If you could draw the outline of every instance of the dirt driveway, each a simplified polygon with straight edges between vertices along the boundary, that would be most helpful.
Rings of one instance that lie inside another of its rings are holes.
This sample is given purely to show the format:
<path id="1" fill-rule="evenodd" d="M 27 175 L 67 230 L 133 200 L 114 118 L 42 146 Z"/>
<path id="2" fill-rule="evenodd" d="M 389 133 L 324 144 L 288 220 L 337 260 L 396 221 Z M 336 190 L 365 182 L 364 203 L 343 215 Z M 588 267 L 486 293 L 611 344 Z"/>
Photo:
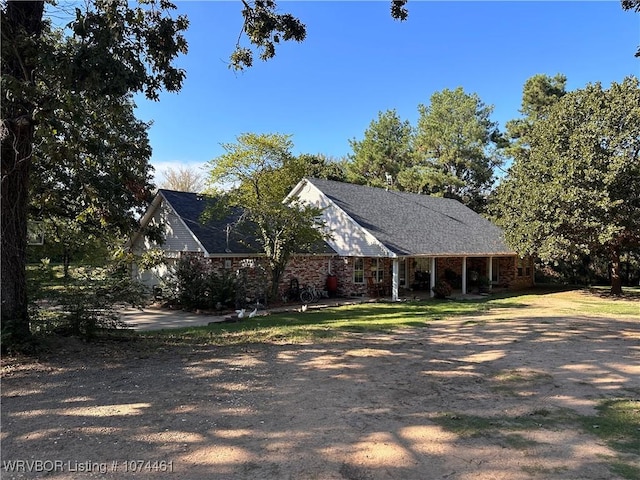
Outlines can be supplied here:
<path id="1" fill-rule="evenodd" d="M 351 334 L 341 341 L 301 345 L 251 345 L 243 347 L 192 346 L 150 350 L 133 341 L 118 348 L 96 346 L 88 356 L 84 344 L 68 344 L 66 351 L 37 362 L 4 358 L 2 388 L 2 478 L 99 479 L 423 479 L 616 479 L 609 466 L 618 454 L 582 425 L 578 417 L 595 415 L 595 406 L 603 399 L 640 397 L 640 318 L 574 317 L 535 307 L 500 312 L 500 318 L 483 316 L 435 322 L 421 328 L 378 335 Z M 625 458 L 626 463 L 640 462 L 640 455 Z"/>

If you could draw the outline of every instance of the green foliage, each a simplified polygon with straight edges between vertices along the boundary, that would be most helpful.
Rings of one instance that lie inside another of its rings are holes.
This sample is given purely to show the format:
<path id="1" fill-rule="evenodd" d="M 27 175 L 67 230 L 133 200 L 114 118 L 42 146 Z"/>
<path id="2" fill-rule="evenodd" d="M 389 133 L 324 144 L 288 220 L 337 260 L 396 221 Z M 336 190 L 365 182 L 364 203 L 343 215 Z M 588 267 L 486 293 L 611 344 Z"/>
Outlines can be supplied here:
<path id="1" fill-rule="evenodd" d="M 288 13 L 278 13 L 277 1 L 271 0 L 242 0 L 243 6 L 242 14 L 243 18 L 242 32 L 246 35 L 251 45 L 258 50 L 260 59 L 265 61 L 274 57 L 276 53 L 276 47 L 280 42 L 293 40 L 299 42 L 303 41 L 306 37 L 306 26 L 299 19 Z M 234 51 L 231 55 L 229 68 L 236 70 L 241 70 L 253 66 L 254 53 L 251 48 L 241 45 L 240 41 L 243 35 L 240 35 Z M 405 6 L 408 0 L 391 0 L 391 17 L 404 22 L 408 16 L 408 12 Z"/>
<path id="2" fill-rule="evenodd" d="M 621 0 L 621 4 L 623 9 L 626 10 L 635 10 L 635 12 L 640 12 L 640 0 Z M 640 45 L 635 55 L 636 57 L 640 57 Z"/>
<path id="3" fill-rule="evenodd" d="M 351 155 L 347 170 L 349 182 L 379 187 L 388 187 L 387 175 L 391 175 L 394 180 L 400 172 L 412 165 L 412 154 L 413 130 L 409 122 L 401 120 L 395 110 L 390 110 L 378 113 L 378 119 L 371 122 L 364 134 L 364 138 L 359 141 L 353 138 L 350 143 L 354 153 Z"/>
<path id="4" fill-rule="evenodd" d="M 175 265 L 167 281 L 168 291 L 179 305 L 188 309 L 210 309 L 233 306 L 236 296 L 236 280 L 233 275 L 224 271 L 219 273 L 211 269 L 204 258 L 192 255 L 183 255 Z"/>
<path id="5" fill-rule="evenodd" d="M 260 59 L 267 60 L 275 56 L 275 47 L 281 40 L 285 41 L 294 40 L 300 42 L 306 38 L 306 27 L 299 19 L 288 13 L 283 14 L 277 13 L 277 6 L 274 0 L 256 0 L 252 3 L 243 0 L 244 7 L 242 13 L 244 20 L 242 30 L 247 36 L 251 44 L 259 50 Z M 235 50 L 232 54 L 230 68 L 237 70 L 241 70 L 247 67 L 251 67 L 253 63 L 253 53 L 251 49 L 241 46 L 239 39 Z"/>
<path id="6" fill-rule="evenodd" d="M 188 50 L 182 33 L 189 24 L 184 16 L 170 16 L 175 6 L 166 0 L 143 0 L 136 6 L 125 0 L 95 0 L 76 5 L 74 19 L 64 28 L 54 28 L 52 21 L 45 17 L 44 1 L 7 1 L 0 4 L 2 43 L 2 189 L 2 299 L 2 327 L 11 331 L 12 342 L 29 336 L 25 267 L 26 263 L 26 232 L 30 195 L 34 201 L 32 213 L 36 218 L 62 218 L 74 220 L 97 229 L 112 228 L 123 232 L 132 226 L 136 208 L 140 207 L 148 196 L 150 151 L 146 135 L 147 125 L 135 120 L 130 96 L 137 91 L 156 101 L 160 90 L 176 91 L 180 89 L 185 73 L 172 65 L 175 58 Z"/>
<path id="7" fill-rule="evenodd" d="M 400 119 L 394 109 L 378 113 L 378 119 L 371 122 L 361 141 L 351 140 L 353 152 L 347 165 L 347 178 L 350 182 L 411 192 L 456 198 L 477 211 L 483 210 L 488 193 L 494 182 L 494 170 L 503 163 L 499 148 L 505 141 L 490 118 L 493 108 L 484 104 L 476 94 L 467 94 L 460 88 L 433 93 L 429 106 L 418 105 L 420 116 L 415 128 L 408 122 Z"/>
<path id="8" fill-rule="evenodd" d="M 79 262 L 83 264 L 104 265 L 111 257 L 110 248 L 111 238 L 107 233 L 83 228 L 83 224 L 74 219 L 53 216 L 42 220 L 40 224 L 45 241 L 43 245 L 29 246 L 29 255 L 30 261 L 36 261 L 46 257 L 63 264 L 64 268 L 64 275 L 67 276 L 72 262 Z"/>
<path id="9" fill-rule="evenodd" d="M 528 154 L 528 136 L 535 122 L 546 117 L 548 109 L 557 102 L 565 95 L 566 76 L 559 74 L 553 77 L 539 74 L 528 79 L 525 83 L 523 89 L 523 98 L 520 111 L 524 116 L 519 119 L 508 121 L 506 125 L 508 141 L 503 147 L 507 155 L 525 162 Z"/>
<path id="10" fill-rule="evenodd" d="M 75 19 L 68 25 L 72 35 L 57 54 L 71 61 L 60 64 L 61 71 L 57 78 L 63 81 L 67 90 L 76 92 L 93 91 L 101 95 L 124 96 L 131 92 L 144 92 L 149 99 L 158 100 L 158 90 L 176 91 L 180 89 L 185 76 L 185 72 L 171 64 L 179 54 L 187 54 L 187 43 L 182 33 L 188 28 L 188 19 L 180 14 L 174 19 L 169 13 L 177 7 L 167 0 L 142 0 L 135 6 L 124 0 L 95 0 L 84 4 L 84 8 L 75 8 Z"/>
<path id="11" fill-rule="evenodd" d="M 299 168 L 303 176 L 336 181 L 346 181 L 347 176 L 346 169 L 346 162 L 343 160 L 339 160 L 320 154 L 301 154 L 293 161 L 300 163 Z"/>
<path id="12" fill-rule="evenodd" d="M 56 333 L 79 336 L 89 340 L 96 336 L 99 331 L 126 327 L 117 310 L 124 305 L 139 307 L 143 306 L 147 293 L 145 287 L 132 279 L 125 264 L 116 262 L 105 267 L 75 268 L 71 277 L 61 283 L 53 281 L 55 276 L 50 272 L 30 275 L 31 307 L 31 325 L 34 333 L 43 334 Z"/>
<path id="13" fill-rule="evenodd" d="M 39 125 L 35 133 L 37 146 L 34 152 L 30 189 L 31 217 L 50 220 L 58 224 L 69 222 L 75 225 L 88 235 L 103 236 L 124 236 L 137 226 L 136 217 L 142 213 L 150 197 L 152 168 L 148 163 L 151 151 L 147 135 L 148 125 L 135 119 L 133 102 L 126 98 L 94 97 L 90 95 L 77 94 L 54 110 L 56 118 L 48 123 Z"/>
<path id="14" fill-rule="evenodd" d="M 445 89 L 432 95 L 429 105 L 418 105 L 420 116 L 417 124 L 415 141 L 416 165 L 426 167 L 439 175 L 431 184 L 425 193 L 441 193 L 459 200 L 477 210 L 481 210 L 486 196 L 494 181 L 493 175 L 495 167 L 501 164 L 502 160 L 493 146 L 498 137 L 496 124 L 489 119 L 494 107 L 485 105 L 477 94 L 468 94 L 459 86 L 456 90 Z"/>
<path id="15" fill-rule="evenodd" d="M 621 252 L 636 247 L 640 242 L 640 90 L 637 78 L 627 78 L 621 84 L 613 83 L 607 91 L 598 84 L 590 84 L 584 89 L 568 93 L 547 109 L 544 116 L 535 120 L 527 136 L 527 155 L 516 157 L 507 177 L 496 191 L 493 210 L 497 222 L 505 228 L 508 242 L 522 255 L 536 255 L 546 261 L 561 260 L 573 260 L 584 255 L 607 255 L 612 263 L 614 283 L 611 293 L 619 293 L 619 284 L 615 289 L 615 278 L 619 283 L 618 265 Z"/>
<path id="16" fill-rule="evenodd" d="M 244 212 L 239 222 L 251 223 L 255 226 L 257 238 L 268 261 L 268 267 L 271 277 L 271 297 L 276 298 L 279 281 L 293 252 L 313 251 L 322 241 L 324 237 L 322 230 L 323 224 L 319 217 L 321 213 L 319 209 L 301 204 L 294 199 L 282 200 L 305 174 L 305 163 L 298 160 L 290 152 L 292 144 L 289 136 L 278 134 L 249 134 L 240 135 L 236 144 L 223 144 L 226 153 L 211 161 L 210 181 L 212 185 L 226 184 L 234 187 L 223 195 L 228 206 L 241 208 Z"/>

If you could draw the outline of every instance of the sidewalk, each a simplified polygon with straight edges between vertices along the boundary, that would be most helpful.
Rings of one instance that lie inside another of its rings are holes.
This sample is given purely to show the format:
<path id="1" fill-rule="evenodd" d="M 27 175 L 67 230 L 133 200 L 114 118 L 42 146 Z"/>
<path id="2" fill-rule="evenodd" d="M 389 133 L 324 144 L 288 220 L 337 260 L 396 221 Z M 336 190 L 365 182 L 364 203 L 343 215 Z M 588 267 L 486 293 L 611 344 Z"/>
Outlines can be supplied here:
<path id="1" fill-rule="evenodd" d="M 210 323 L 227 321 L 235 318 L 235 313 L 229 313 L 222 315 L 217 315 L 206 313 L 196 313 L 179 310 L 166 309 L 155 306 L 150 306 L 143 309 L 127 308 L 122 311 L 121 319 L 132 328 L 139 331 L 148 331 L 175 328 L 205 326 Z M 311 310 L 355 304 L 392 301 L 389 297 L 374 298 L 368 297 L 346 297 L 344 298 L 325 298 L 316 303 L 308 304 L 307 309 Z M 300 311 L 301 303 L 291 303 L 265 309 L 258 310 L 257 316 L 267 315 L 271 313 L 278 313 Z M 426 301 L 431 300 L 427 292 L 407 292 L 412 294 L 403 297 L 403 301 L 409 300 Z M 483 298 L 487 295 L 479 295 L 471 293 L 463 295 L 459 291 L 450 297 L 454 300 L 470 300 Z M 253 309 L 246 309 L 247 315 Z"/>
<path id="2" fill-rule="evenodd" d="M 122 310 L 121 319 L 129 326 L 135 330 L 142 331 L 148 331 L 165 329 L 204 326 L 216 322 L 222 322 L 235 318 L 235 313 L 222 315 L 216 315 L 204 313 L 196 313 L 179 310 L 166 309 L 155 306 L 150 306 L 143 309 L 127 308 Z M 367 297 L 354 297 L 350 298 L 328 298 L 308 305 L 308 310 L 378 301 Z M 271 313 L 277 313 L 299 311 L 301 303 L 291 303 L 271 308 L 258 310 L 257 316 L 267 315 Z M 247 315 L 252 309 L 246 309 Z"/>

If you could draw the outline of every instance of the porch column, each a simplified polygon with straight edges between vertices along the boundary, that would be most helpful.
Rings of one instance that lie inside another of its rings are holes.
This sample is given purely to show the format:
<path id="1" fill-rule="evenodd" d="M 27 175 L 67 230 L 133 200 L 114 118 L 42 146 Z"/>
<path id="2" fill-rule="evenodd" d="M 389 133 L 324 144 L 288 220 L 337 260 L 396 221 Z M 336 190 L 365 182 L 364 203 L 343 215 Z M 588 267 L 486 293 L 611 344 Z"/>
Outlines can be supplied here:
<path id="1" fill-rule="evenodd" d="M 462 293 L 464 296 L 467 292 L 467 257 L 463 257 L 462 266 Z"/>
<path id="2" fill-rule="evenodd" d="M 392 265 L 392 301 L 398 301 L 399 281 L 399 259 L 397 258 L 393 258 Z"/>
<path id="3" fill-rule="evenodd" d="M 494 257 L 490 256 L 488 262 L 487 274 L 489 281 L 489 289 L 492 289 L 493 284 L 492 279 L 493 274 L 492 270 L 493 258 Z"/>
<path id="4" fill-rule="evenodd" d="M 430 270 L 430 287 L 429 291 L 431 299 L 435 296 L 435 292 L 433 291 L 433 287 L 435 287 L 436 279 L 436 259 L 435 257 L 431 257 Z"/>

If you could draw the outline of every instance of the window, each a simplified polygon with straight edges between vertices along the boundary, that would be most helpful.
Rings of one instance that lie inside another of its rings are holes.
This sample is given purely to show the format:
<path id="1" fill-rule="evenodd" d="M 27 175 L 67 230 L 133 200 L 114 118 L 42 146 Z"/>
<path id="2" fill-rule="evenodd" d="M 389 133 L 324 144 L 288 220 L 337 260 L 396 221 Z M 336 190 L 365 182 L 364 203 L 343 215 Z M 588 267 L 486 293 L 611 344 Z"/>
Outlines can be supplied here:
<path id="1" fill-rule="evenodd" d="M 383 271 L 384 264 L 384 260 L 377 258 L 375 260 L 371 260 L 371 275 L 374 280 L 379 283 L 383 281 L 384 275 L 384 269 Z"/>
<path id="2" fill-rule="evenodd" d="M 523 276 L 524 268 L 524 260 L 521 258 L 519 258 L 517 264 L 517 275 L 518 277 L 522 277 Z"/>
<path id="3" fill-rule="evenodd" d="M 353 266 L 353 280 L 354 284 L 364 284 L 364 259 L 360 258 L 355 258 Z"/>
<path id="4" fill-rule="evenodd" d="M 399 262 L 399 271 L 398 269 L 399 277 L 399 286 L 404 287 L 406 286 L 406 259 L 402 258 Z"/>

